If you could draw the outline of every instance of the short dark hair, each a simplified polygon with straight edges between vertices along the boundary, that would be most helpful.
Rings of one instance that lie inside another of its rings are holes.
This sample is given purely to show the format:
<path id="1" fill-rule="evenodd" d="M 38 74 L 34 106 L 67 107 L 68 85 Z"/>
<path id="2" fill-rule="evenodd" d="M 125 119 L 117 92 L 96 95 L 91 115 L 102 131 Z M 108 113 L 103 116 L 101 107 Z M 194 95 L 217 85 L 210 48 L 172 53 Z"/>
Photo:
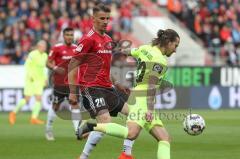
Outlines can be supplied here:
<path id="1" fill-rule="evenodd" d="M 94 14 L 100 11 L 107 12 L 109 12 L 107 13 L 111 12 L 110 8 L 103 4 L 104 3 L 100 3 L 94 7 L 93 10 L 93 14 Z"/>
<path id="2" fill-rule="evenodd" d="M 63 30 L 63 34 L 65 34 L 65 33 L 70 31 L 74 31 L 74 29 L 70 27 L 68 27 Z"/>
<path id="3" fill-rule="evenodd" d="M 166 46 L 169 42 L 173 42 L 177 39 L 175 38 L 180 38 L 178 34 L 175 30 L 171 29 L 168 29 L 164 30 L 160 29 L 157 34 L 157 38 L 154 38 L 152 41 L 152 45 L 154 46 L 158 45 L 161 46 Z"/>

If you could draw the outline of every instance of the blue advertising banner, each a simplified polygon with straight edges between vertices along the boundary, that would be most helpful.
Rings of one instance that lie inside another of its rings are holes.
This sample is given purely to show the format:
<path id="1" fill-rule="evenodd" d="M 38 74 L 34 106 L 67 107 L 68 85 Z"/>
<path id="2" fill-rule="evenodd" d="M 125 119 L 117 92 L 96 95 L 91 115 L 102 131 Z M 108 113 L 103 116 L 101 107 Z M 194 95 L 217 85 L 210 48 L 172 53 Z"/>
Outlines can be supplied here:
<path id="1" fill-rule="evenodd" d="M 240 108 L 240 87 L 230 87 L 212 86 L 207 87 L 178 87 L 174 88 L 167 92 L 163 94 L 159 94 L 156 96 L 156 100 L 155 109 L 186 109 L 191 107 L 196 108 L 212 109 L 214 110 L 232 108 Z M 10 88 L 12 89 L 0 89 L 0 111 L 10 111 L 13 109 L 23 96 L 23 89 L 16 89 Z M 47 110 L 51 105 L 51 100 L 52 89 L 49 88 L 44 91 L 42 98 L 42 106 L 43 110 Z M 33 98 L 28 106 L 27 104 L 23 109 L 23 111 L 27 111 L 31 110 L 31 104 L 34 100 Z"/>

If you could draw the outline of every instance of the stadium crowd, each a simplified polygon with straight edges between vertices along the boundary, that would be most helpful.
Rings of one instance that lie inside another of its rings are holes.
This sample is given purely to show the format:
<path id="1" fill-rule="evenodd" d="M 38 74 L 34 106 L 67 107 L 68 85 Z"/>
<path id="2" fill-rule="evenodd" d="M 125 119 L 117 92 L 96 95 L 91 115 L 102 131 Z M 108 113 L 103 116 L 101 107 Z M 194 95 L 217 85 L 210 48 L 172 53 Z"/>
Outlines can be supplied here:
<path id="1" fill-rule="evenodd" d="M 195 33 L 201 38 L 204 43 L 205 47 L 207 47 L 209 51 L 213 56 L 213 61 L 217 63 L 220 59 L 225 62 L 229 65 L 240 65 L 240 5 L 239 0 L 168 0 L 167 6 L 168 10 L 172 13 L 184 23 L 189 29 Z"/>
<path id="2" fill-rule="evenodd" d="M 59 41 L 62 41 L 59 38 L 62 30 L 68 26 L 73 27 L 76 32 L 76 40 L 81 37 L 81 35 L 89 31 L 92 26 L 90 15 L 91 15 L 92 9 L 96 2 L 101 2 L 98 0 L 1 0 L 0 3 L 0 64 L 23 64 L 28 53 L 40 38 L 48 41 L 48 49 Z M 111 17 L 110 24 L 108 27 L 108 34 L 116 41 L 121 39 L 121 34 L 131 32 L 132 22 L 132 17 L 141 15 L 146 16 L 148 12 L 141 7 L 139 0 L 101 0 L 111 8 Z"/>

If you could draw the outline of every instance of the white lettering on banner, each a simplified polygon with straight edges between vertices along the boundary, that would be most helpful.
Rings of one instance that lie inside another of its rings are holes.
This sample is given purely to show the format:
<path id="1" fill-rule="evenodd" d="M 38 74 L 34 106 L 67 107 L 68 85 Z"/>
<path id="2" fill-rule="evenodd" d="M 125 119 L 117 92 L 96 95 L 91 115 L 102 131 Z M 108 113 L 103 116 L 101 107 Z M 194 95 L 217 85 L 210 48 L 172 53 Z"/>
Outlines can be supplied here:
<path id="1" fill-rule="evenodd" d="M 3 104 L 2 103 L 2 98 L 3 100 L 2 96 L 2 92 L 0 90 L 0 111 L 2 111 Z"/>
<path id="2" fill-rule="evenodd" d="M 21 89 L 0 89 L 0 111 L 11 111 L 15 108 L 17 103 L 23 98 L 23 90 Z M 45 89 L 42 96 L 42 106 L 43 110 L 49 110 L 47 109 L 51 106 L 50 97 L 51 93 L 52 95 L 52 89 Z M 30 102 L 20 110 L 25 111 L 30 111 L 33 106 L 34 100 L 36 99 L 32 98 L 31 98 Z"/>
<path id="3" fill-rule="evenodd" d="M 233 68 L 233 86 L 240 86 L 240 69 L 238 68 Z"/>
<path id="4" fill-rule="evenodd" d="M 16 91 L 14 89 L 10 89 L 8 90 L 4 90 L 2 93 L 2 97 L 3 101 L 2 102 L 3 106 L 3 110 L 5 111 L 9 111 L 9 110 L 13 109 L 16 104 Z M 6 99 L 8 100 L 5 100 Z"/>
<path id="5" fill-rule="evenodd" d="M 237 87 L 230 87 L 229 92 L 229 104 L 231 108 L 240 107 L 240 87 L 235 88 Z"/>
<path id="6" fill-rule="evenodd" d="M 155 109 L 173 109 L 176 105 L 177 100 L 176 91 L 173 89 L 171 89 L 171 90 L 167 92 L 156 96 L 156 100 Z"/>
<path id="7" fill-rule="evenodd" d="M 222 77 L 220 77 L 221 81 L 221 85 L 224 86 L 229 86 L 231 81 L 233 80 L 229 78 L 232 78 L 232 76 L 228 74 L 231 74 L 231 68 L 229 71 L 229 68 L 221 68 L 221 72 L 220 76 Z"/>
<path id="8" fill-rule="evenodd" d="M 220 77 L 221 75 L 220 79 L 221 79 L 220 83 L 221 81 L 221 86 L 240 86 L 240 69 L 236 67 L 234 68 L 221 68 L 221 72 Z"/>

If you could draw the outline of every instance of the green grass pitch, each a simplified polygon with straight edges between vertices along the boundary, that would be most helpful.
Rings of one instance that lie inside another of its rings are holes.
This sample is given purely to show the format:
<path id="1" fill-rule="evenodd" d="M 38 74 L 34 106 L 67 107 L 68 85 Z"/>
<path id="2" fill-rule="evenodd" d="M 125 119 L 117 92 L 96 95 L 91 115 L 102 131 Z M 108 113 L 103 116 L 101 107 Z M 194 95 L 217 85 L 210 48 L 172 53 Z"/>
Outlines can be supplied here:
<path id="1" fill-rule="evenodd" d="M 202 115 L 206 122 L 206 128 L 203 134 L 196 136 L 189 136 L 183 131 L 182 124 L 182 120 L 170 119 L 163 119 L 165 126 L 171 135 L 172 139 L 171 148 L 171 159 L 240 159 L 240 110 L 235 109 L 233 110 L 223 110 L 219 111 L 201 110 L 194 110 L 193 112 Z M 8 113 L 0 113 L 0 158 L 3 159 L 76 159 L 83 148 L 85 141 L 76 141 L 71 121 L 67 121 L 59 119 L 58 118 L 54 124 L 54 129 L 56 141 L 52 142 L 46 141 L 44 135 L 45 126 L 29 125 L 29 119 L 30 113 L 19 113 L 17 117 L 17 122 L 13 127 L 8 124 Z M 123 139 L 106 136 L 102 140 L 97 146 L 91 155 L 89 159 L 116 159 L 121 152 Z M 157 143 L 147 132 L 143 131 L 135 143 L 133 153 L 136 159 L 156 159 Z M 168 115 L 171 114 L 186 113 L 188 110 L 173 110 L 169 111 L 165 111 Z M 124 124 L 125 123 L 124 119 L 118 118 L 113 121 Z M 46 119 L 46 113 L 41 113 L 41 119 Z"/>

